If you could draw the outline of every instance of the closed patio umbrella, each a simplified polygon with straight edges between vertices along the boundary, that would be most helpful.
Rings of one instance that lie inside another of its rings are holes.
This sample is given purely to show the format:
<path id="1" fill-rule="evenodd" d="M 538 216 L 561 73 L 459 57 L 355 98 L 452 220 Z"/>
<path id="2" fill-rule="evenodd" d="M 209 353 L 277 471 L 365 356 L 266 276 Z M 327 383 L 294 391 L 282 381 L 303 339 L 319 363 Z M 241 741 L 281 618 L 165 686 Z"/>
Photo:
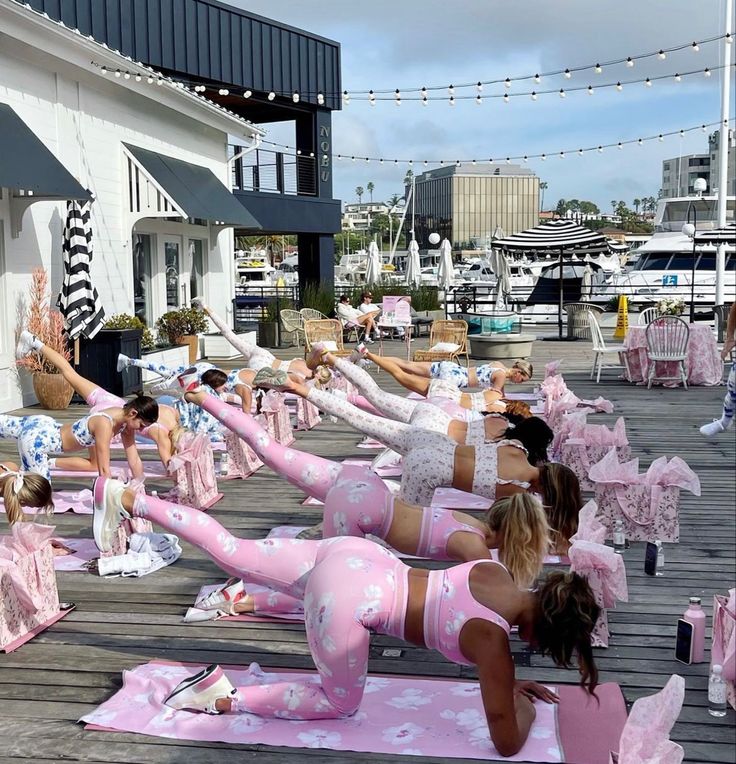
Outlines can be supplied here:
<path id="1" fill-rule="evenodd" d="M 607 251 L 606 237 L 568 219 L 560 219 L 546 222 L 494 242 L 492 247 L 512 251 L 541 252 L 557 251 L 559 259 L 559 275 L 558 320 L 559 336 L 562 340 L 563 286 L 563 260 L 565 253 L 570 255 L 577 250 L 583 248 L 589 253 L 600 247 L 600 251 Z"/>
<path id="2" fill-rule="evenodd" d="M 418 287 L 421 283 L 421 268 L 418 244 L 413 238 L 409 245 L 406 270 L 405 279 L 408 286 Z"/>
<path id="3" fill-rule="evenodd" d="M 452 254 L 450 242 L 445 237 L 440 244 L 440 257 L 437 274 L 438 285 L 442 290 L 447 290 L 451 287 L 454 276 L 454 270 L 452 262 Z"/>
<path id="4" fill-rule="evenodd" d="M 590 301 L 592 296 L 592 280 L 593 270 L 590 264 L 588 262 L 583 271 L 581 289 L 581 302 Z"/>
<path id="5" fill-rule="evenodd" d="M 497 279 L 496 290 L 496 309 L 504 309 L 506 306 L 506 298 L 511 292 L 510 271 L 505 254 L 500 250 L 493 250 L 491 254 L 491 267 Z"/>
<path id="6" fill-rule="evenodd" d="M 368 248 L 368 258 L 365 279 L 367 284 L 371 284 L 378 283 L 381 279 L 381 271 L 382 269 L 380 255 L 377 244 L 373 241 L 371 241 Z"/>
<path id="7" fill-rule="evenodd" d="M 57 305 L 64 318 L 65 327 L 70 339 L 75 340 L 82 336 L 93 338 L 104 325 L 105 311 L 101 304 L 98 293 L 91 280 L 90 268 L 93 252 L 89 202 L 67 201 L 67 214 L 62 241 L 62 252 L 64 267 L 64 277 L 61 291 L 57 300 Z"/>

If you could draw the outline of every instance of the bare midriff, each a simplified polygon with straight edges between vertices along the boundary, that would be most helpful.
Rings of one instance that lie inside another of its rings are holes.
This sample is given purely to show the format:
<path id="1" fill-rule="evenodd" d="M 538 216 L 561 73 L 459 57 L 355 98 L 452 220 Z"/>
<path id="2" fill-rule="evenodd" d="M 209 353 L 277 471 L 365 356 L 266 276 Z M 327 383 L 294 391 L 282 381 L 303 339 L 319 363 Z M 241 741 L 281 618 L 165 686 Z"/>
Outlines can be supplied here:
<path id="1" fill-rule="evenodd" d="M 409 571 L 408 580 L 408 590 L 405 623 L 405 641 L 418 645 L 424 645 L 424 612 L 427 590 L 428 571 L 413 568 Z"/>
<path id="2" fill-rule="evenodd" d="M 460 490 L 472 493 L 475 470 L 475 448 L 472 446 L 457 446 L 454 453 L 453 476 L 452 486 Z"/>
<path id="3" fill-rule="evenodd" d="M 447 433 L 448 437 L 460 445 L 465 444 L 467 437 L 467 423 L 462 421 L 453 419 L 450 422 Z"/>

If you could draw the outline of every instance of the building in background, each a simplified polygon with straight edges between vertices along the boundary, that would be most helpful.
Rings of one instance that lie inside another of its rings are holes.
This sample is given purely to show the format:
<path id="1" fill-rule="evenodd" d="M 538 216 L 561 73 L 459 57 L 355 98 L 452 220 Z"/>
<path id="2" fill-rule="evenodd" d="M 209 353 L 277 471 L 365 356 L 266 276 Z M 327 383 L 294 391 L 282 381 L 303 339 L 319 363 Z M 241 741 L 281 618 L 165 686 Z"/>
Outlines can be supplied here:
<path id="1" fill-rule="evenodd" d="M 661 198 L 681 197 L 695 194 L 694 183 L 697 178 L 703 178 L 707 184 L 707 194 L 715 194 L 718 184 L 719 148 L 719 131 L 717 130 L 708 136 L 709 153 L 693 154 L 664 160 L 662 166 Z M 736 195 L 736 152 L 730 150 L 729 158 L 726 195 Z"/>
<path id="2" fill-rule="evenodd" d="M 382 202 L 371 202 L 367 203 L 358 203 L 346 204 L 342 216 L 342 230 L 366 231 L 370 229 L 371 222 L 378 215 L 388 215 L 390 211 L 390 207 Z"/>
<path id="3" fill-rule="evenodd" d="M 428 236 L 434 232 L 450 241 L 454 251 L 482 248 L 500 227 L 506 236 L 536 225 L 539 221 L 539 178 L 529 169 L 511 164 L 490 163 L 483 165 L 465 164 L 439 168 L 419 174 L 415 180 L 416 196 L 414 206 L 415 236 L 421 248 L 428 248 Z"/>

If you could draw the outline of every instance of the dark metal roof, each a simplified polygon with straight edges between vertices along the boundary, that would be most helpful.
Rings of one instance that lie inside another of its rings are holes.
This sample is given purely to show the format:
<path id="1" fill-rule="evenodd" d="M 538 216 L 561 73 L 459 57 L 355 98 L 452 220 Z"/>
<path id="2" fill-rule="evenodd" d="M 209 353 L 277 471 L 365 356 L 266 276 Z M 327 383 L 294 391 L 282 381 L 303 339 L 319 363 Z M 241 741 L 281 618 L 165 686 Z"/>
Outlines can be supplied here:
<path id="1" fill-rule="evenodd" d="M 39 197 L 49 197 L 67 200 L 86 200 L 91 196 L 69 172 L 8 104 L 0 104 L 0 136 L 2 136 L 2 150 L 0 154 L 0 187 L 5 187 L 13 190 L 30 192 Z"/>
<path id="2" fill-rule="evenodd" d="M 316 105 L 318 91 L 325 94 L 325 108 L 340 109 L 340 47 L 338 43 L 264 18 L 215 0 L 26 0 L 32 8 L 109 46 L 136 61 L 195 80 L 219 82 L 253 90 L 255 94 L 272 92 L 289 94 L 298 91 L 302 101 Z"/>
<path id="3" fill-rule="evenodd" d="M 189 217 L 221 222 L 252 229 L 261 229 L 261 225 L 208 168 L 197 165 L 127 144 L 123 144 L 131 154 Z"/>

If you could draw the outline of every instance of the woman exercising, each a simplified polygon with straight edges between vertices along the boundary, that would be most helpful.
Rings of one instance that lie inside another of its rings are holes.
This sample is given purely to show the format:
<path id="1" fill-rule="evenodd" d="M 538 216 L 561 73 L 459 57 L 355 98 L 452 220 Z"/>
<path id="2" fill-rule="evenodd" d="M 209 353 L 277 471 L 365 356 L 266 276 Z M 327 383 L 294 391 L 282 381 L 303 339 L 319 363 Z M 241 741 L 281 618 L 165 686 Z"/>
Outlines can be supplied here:
<path id="1" fill-rule="evenodd" d="M 535 717 L 533 698 L 556 703 L 557 695 L 534 682 L 516 682 L 509 638 L 512 625 L 518 627 L 519 636 L 562 666 L 569 667 L 576 652 L 582 685 L 592 693 L 599 679 L 589 639 L 600 612 L 588 583 L 577 574 L 552 572 L 536 591 L 521 591 L 502 564 L 490 560 L 472 561 L 434 572 L 407 567 L 390 552 L 364 538 L 339 538 L 316 541 L 271 539 L 256 541 L 235 538 L 213 518 L 196 510 L 132 491 L 116 481 L 99 478 L 95 483 L 94 539 L 102 550 L 109 549 L 117 525 L 126 516 L 144 517 L 202 549 L 225 571 L 250 583 L 269 587 L 304 600 L 307 638 L 320 682 L 288 681 L 234 688 L 219 667 L 211 666 L 181 683 L 164 700 L 169 707 L 213 714 L 243 712 L 288 719 L 336 719 L 351 716 L 358 710 L 364 693 L 371 631 L 392 636 L 422 647 L 435 648 L 452 662 L 476 667 L 491 738 L 500 756 L 512 756 L 522 748 Z"/>
<path id="2" fill-rule="evenodd" d="M 3 500 L 8 526 L 24 520 L 25 516 L 23 511 L 24 507 L 35 508 L 48 513 L 53 512 L 53 502 L 51 485 L 48 479 L 37 473 L 20 471 L 14 463 L 5 461 L 0 463 L 0 496 Z"/>

